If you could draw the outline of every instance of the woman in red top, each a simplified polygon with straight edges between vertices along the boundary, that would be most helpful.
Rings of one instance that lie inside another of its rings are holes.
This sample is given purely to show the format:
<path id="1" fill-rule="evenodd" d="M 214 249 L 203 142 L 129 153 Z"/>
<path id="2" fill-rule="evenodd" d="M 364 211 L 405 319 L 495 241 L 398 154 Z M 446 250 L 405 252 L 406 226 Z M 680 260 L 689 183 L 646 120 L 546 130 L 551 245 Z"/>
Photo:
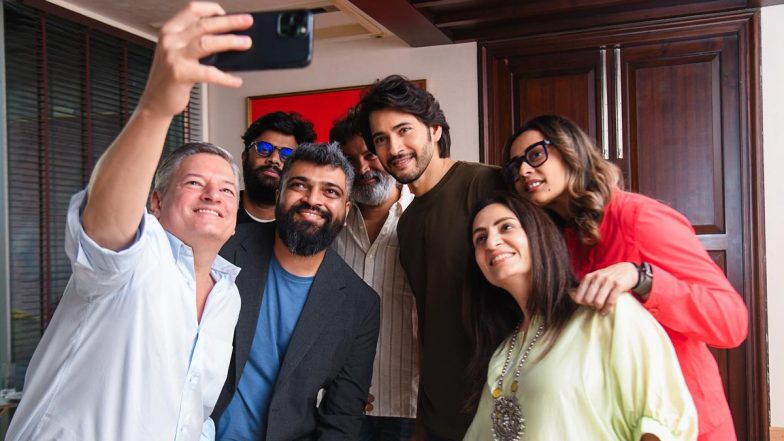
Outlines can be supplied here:
<path id="1" fill-rule="evenodd" d="M 748 313 L 742 299 L 704 249 L 686 218 L 670 207 L 643 195 L 622 191 L 621 172 L 615 165 L 603 159 L 593 140 L 571 121 L 560 116 L 546 115 L 530 120 L 510 137 L 503 150 L 505 178 L 519 193 L 546 209 L 563 229 L 575 271 L 582 282 L 571 294 L 576 303 L 589 305 L 605 313 L 613 306 L 621 293 L 631 291 L 666 330 L 673 344 L 699 416 L 699 440 L 736 440 L 735 432 L 717 364 L 708 347 L 732 348 L 741 344 L 747 335 Z"/>

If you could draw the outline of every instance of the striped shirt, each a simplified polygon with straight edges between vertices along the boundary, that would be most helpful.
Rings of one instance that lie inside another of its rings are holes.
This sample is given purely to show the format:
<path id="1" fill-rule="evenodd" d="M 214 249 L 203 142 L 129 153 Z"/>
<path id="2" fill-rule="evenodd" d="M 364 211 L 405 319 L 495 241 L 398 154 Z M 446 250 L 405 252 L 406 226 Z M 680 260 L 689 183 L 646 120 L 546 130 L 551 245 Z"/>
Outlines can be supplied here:
<path id="1" fill-rule="evenodd" d="M 391 206 L 388 216 L 376 240 L 371 245 L 362 215 L 355 203 L 347 216 L 346 225 L 333 244 L 333 248 L 360 277 L 379 294 L 381 302 L 381 324 L 370 392 L 375 398 L 373 410 L 365 413 L 372 416 L 415 418 L 419 378 L 416 305 L 411 288 L 399 260 L 399 247 L 397 233 L 397 224 L 400 217 L 413 198 L 407 186 L 403 186 L 399 200 Z"/>

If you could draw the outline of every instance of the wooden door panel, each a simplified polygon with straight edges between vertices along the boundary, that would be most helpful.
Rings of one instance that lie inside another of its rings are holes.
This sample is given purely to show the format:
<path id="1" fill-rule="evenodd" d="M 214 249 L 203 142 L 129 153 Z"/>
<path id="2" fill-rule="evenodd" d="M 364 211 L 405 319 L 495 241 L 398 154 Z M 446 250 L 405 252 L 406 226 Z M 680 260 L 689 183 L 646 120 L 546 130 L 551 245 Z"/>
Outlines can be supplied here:
<path id="1" fill-rule="evenodd" d="M 584 110 L 596 101 L 593 92 L 595 85 L 594 71 L 587 72 L 554 74 L 540 77 L 532 77 L 516 76 L 519 106 L 517 119 L 520 125 L 530 118 L 544 114 L 560 114 L 573 120 L 583 128 L 591 133 L 592 138 L 597 136 L 596 122 L 591 120 L 592 114 Z"/>
<path id="2" fill-rule="evenodd" d="M 598 48 L 571 52 L 531 55 L 509 59 L 509 67 L 513 80 L 513 110 L 515 127 L 520 127 L 527 119 L 544 114 L 560 114 L 573 120 L 595 139 L 602 140 L 601 125 L 601 75 L 606 72 Z"/>
<path id="3" fill-rule="evenodd" d="M 719 53 L 652 60 L 626 61 L 631 126 L 628 150 L 630 154 L 630 180 L 634 190 L 667 202 L 688 218 L 698 233 L 719 233 L 725 231 L 724 218 L 722 155 L 720 78 Z"/>

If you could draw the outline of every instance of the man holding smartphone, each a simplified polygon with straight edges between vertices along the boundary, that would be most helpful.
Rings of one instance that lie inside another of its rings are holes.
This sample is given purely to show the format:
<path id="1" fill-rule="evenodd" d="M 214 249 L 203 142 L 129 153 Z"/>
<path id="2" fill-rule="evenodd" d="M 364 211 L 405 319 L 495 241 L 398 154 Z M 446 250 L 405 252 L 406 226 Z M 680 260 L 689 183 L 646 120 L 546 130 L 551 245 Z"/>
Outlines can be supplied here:
<path id="1" fill-rule="evenodd" d="M 75 194 L 68 212 L 65 247 L 74 270 L 61 301 L 31 361 L 24 388 L 25 393 L 9 429 L 6 440 L 199 440 L 202 426 L 214 406 L 229 367 L 232 339 L 240 308 L 240 298 L 234 281 L 239 269 L 216 254 L 234 232 L 237 206 L 238 169 L 227 152 L 208 143 L 191 143 L 175 151 L 156 172 L 170 123 L 187 105 L 192 87 L 201 82 L 238 88 L 243 80 L 198 62 L 200 58 L 217 51 L 249 49 L 250 38 L 225 34 L 251 26 L 250 15 L 227 15 L 216 3 L 192 3 L 167 22 L 162 28 L 146 89 L 126 126 L 97 163 L 86 191 Z M 145 213 L 145 204 L 154 173 L 156 186 L 150 199 L 151 213 Z"/>

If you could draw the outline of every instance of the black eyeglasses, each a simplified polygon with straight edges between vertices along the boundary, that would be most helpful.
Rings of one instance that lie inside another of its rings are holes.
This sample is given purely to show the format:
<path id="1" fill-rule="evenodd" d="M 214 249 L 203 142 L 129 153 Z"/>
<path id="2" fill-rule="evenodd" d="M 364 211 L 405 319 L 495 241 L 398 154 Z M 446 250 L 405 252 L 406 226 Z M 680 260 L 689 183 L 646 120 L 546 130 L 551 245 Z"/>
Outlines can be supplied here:
<path id="1" fill-rule="evenodd" d="M 265 141 L 253 141 L 249 146 L 249 148 L 254 148 L 260 157 L 269 158 L 276 149 L 279 153 L 280 161 L 286 161 L 286 159 L 294 153 L 294 149 L 287 147 L 279 147 Z"/>
<path id="2" fill-rule="evenodd" d="M 552 144 L 549 140 L 544 139 L 529 146 L 525 149 L 522 155 L 511 158 L 504 167 L 503 172 L 507 181 L 511 184 L 517 181 L 520 177 L 520 168 L 524 162 L 528 164 L 533 168 L 537 168 L 544 164 L 548 158 L 548 146 Z"/>

